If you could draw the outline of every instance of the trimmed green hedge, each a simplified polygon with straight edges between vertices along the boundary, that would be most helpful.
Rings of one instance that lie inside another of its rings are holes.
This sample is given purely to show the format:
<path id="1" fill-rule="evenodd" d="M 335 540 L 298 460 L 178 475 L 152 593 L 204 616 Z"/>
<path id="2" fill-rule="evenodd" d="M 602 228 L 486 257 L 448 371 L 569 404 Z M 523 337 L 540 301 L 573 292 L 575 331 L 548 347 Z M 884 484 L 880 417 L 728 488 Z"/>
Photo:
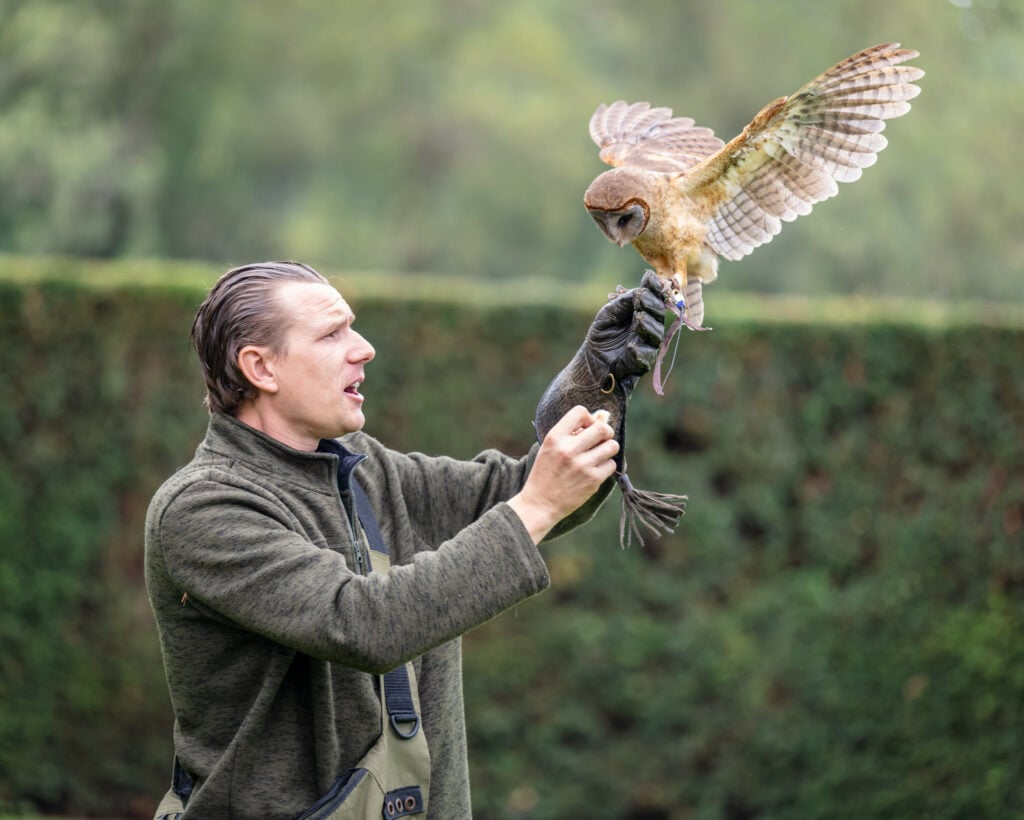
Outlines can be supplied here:
<path id="1" fill-rule="evenodd" d="M 609 503 L 591 526 L 546 548 L 554 587 L 466 639 L 467 704 L 476 814 L 482 818 L 606 818 L 1009 817 L 1024 813 L 1024 444 L 1024 321 L 993 309 L 748 300 L 721 289 L 708 302 L 712 334 L 687 334 L 664 399 L 644 385 L 632 401 L 627 453 L 637 486 L 690 494 L 689 510 L 676 535 L 623 551 L 617 546 L 617 503 Z M 0 807 L 144 817 L 167 782 L 171 755 L 169 706 L 142 578 L 141 522 L 149 496 L 163 478 L 188 459 L 205 426 L 199 379 L 186 342 L 192 312 L 218 271 L 206 266 L 132 262 L 107 264 L 0 258 L 0 366 L 9 392 L 0 412 Z M 366 382 L 368 430 L 393 447 L 468 456 L 489 445 L 520 453 L 530 442 L 533 405 L 548 380 L 573 351 L 609 283 L 569 292 L 562 308 L 538 282 L 494 292 L 484 284 L 352 274 L 337 277 L 379 353 Z"/>

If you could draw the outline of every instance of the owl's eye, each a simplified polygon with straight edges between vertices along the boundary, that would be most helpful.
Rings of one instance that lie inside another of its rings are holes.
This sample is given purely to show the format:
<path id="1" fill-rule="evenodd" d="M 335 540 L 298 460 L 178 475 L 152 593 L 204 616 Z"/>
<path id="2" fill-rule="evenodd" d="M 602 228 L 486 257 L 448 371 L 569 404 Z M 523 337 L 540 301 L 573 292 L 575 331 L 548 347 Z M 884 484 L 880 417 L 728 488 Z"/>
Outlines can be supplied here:
<path id="1" fill-rule="evenodd" d="M 621 216 L 617 219 L 617 224 L 620 229 L 624 229 L 629 223 L 632 219 L 632 213 L 628 213 Z"/>

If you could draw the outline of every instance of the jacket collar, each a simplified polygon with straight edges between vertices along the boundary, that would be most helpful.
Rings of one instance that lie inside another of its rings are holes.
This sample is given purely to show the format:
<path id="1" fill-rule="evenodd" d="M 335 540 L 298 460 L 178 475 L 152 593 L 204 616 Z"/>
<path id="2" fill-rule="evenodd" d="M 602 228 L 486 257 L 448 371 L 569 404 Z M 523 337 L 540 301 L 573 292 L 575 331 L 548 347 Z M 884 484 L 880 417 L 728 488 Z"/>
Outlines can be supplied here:
<path id="1" fill-rule="evenodd" d="M 306 451 L 294 449 L 227 414 L 216 412 L 211 414 L 207 435 L 201 446 L 219 454 L 242 461 L 258 471 L 267 472 L 277 480 L 288 479 L 302 484 L 337 481 L 344 490 L 348 484 L 348 478 L 352 471 L 366 456 L 353 452 L 336 440 L 322 440 L 317 451 Z"/>

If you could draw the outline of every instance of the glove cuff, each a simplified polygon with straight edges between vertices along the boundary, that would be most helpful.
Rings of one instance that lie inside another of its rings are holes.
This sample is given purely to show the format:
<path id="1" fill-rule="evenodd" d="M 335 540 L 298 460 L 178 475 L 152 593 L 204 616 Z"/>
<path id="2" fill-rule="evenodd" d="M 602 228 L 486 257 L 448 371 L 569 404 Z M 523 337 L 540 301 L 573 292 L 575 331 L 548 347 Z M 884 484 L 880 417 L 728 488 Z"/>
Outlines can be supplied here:
<path id="1" fill-rule="evenodd" d="M 638 381 L 638 376 L 629 376 L 620 380 L 601 362 L 581 348 L 570 362 L 547 387 L 537 406 L 534 423 L 538 440 L 542 440 L 549 430 L 574 406 L 582 405 L 592 412 L 601 409 L 606 410 L 611 414 L 608 422 L 615 432 L 620 445 L 620 454 L 616 462 L 621 470 L 624 445 L 624 426 L 627 401 Z"/>
<path id="2" fill-rule="evenodd" d="M 622 497 L 619 534 L 620 546 L 628 547 L 634 538 L 643 545 L 645 532 L 656 537 L 665 532 L 673 532 L 684 514 L 687 499 L 685 495 L 665 494 L 635 489 L 626 473 L 625 448 L 626 413 L 628 400 L 639 379 L 637 375 L 628 376 L 620 381 L 594 357 L 587 355 L 585 346 L 548 386 L 537 407 L 534 424 L 539 441 L 573 406 L 582 405 L 592 412 L 599 409 L 607 410 L 610 415 L 609 421 L 620 446 L 616 459 L 617 474 L 616 478 Z M 599 491 L 589 504 L 595 511 L 610 491 L 610 480 Z"/>

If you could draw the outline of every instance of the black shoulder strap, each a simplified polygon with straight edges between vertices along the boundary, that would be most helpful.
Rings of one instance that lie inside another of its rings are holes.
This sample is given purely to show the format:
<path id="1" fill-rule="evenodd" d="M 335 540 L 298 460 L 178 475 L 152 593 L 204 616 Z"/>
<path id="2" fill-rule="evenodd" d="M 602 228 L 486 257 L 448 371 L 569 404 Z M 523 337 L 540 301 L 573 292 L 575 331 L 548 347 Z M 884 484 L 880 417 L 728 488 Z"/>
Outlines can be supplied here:
<path id="1" fill-rule="evenodd" d="M 418 732 L 420 722 L 412 696 L 409 675 L 405 663 L 384 675 L 384 694 L 391 725 L 396 734 L 405 739 L 413 737 Z M 350 476 L 350 485 L 358 519 L 365 533 L 371 549 L 388 556 L 389 551 L 383 538 L 369 499 L 364 490 L 354 476 Z M 412 723 L 411 729 L 403 729 L 398 725 Z"/>
<path id="2" fill-rule="evenodd" d="M 361 485 L 354 475 L 349 477 L 349 483 L 352 493 L 358 519 L 367 537 L 371 549 L 389 556 L 389 550 L 383 539 L 378 523 L 369 499 Z"/>

